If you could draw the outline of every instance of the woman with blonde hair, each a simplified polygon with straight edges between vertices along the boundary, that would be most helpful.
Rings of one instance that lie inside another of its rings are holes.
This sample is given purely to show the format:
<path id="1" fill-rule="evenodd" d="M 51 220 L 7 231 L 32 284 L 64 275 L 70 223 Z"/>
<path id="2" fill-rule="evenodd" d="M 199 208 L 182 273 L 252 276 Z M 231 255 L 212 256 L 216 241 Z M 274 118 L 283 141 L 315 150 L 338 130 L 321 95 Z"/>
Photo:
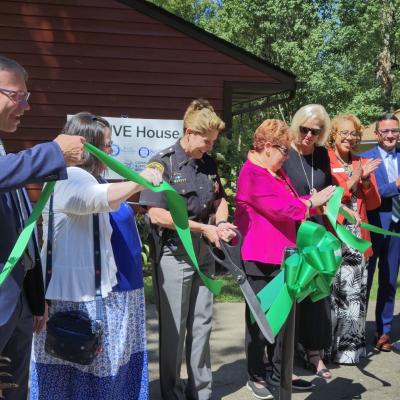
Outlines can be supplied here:
<path id="1" fill-rule="evenodd" d="M 294 135 L 294 139 L 287 159 L 283 167 L 300 196 L 312 194 L 332 184 L 332 179 L 327 151 L 324 146 L 329 136 L 331 123 L 328 115 L 324 107 L 318 104 L 310 104 L 300 108 L 293 117 L 291 125 L 291 130 Z M 323 349 L 329 348 L 331 344 L 331 310 L 329 297 L 313 303 L 308 297 L 298 305 L 297 311 L 298 333 L 298 341 L 305 350 L 306 366 L 311 369 L 321 378 L 328 379 L 332 377 L 331 372 L 326 367 L 321 357 Z M 321 215 L 314 215 L 311 220 L 320 224 L 325 224 Z"/>
<path id="2" fill-rule="evenodd" d="M 285 247 L 295 246 L 296 232 L 296 222 L 301 222 L 315 212 L 317 207 L 326 203 L 333 193 L 334 187 L 330 186 L 317 193 L 300 197 L 287 174 L 282 168 L 283 163 L 287 160 L 292 140 L 292 136 L 286 124 L 279 120 L 267 119 L 254 132 L 253 141 L 254 150 L 249 151 L 248 158 L 240 172 L 237 184 L 235 223 L 243 235 L 242 258 L 249 283 L 257 294 L 279 273 Z M 247 386 L 258 399 L 273 399 L 267 385 L 279 386 L 281 369 L 281 350 L 284 327 L 278 334 L 274 345 L 269 344 L 262 335 L 257 325 L 250 322 L 250 310 L 246 306 L 246 347 L 248 382 Z M 293 375 L 292 388 L 299 390 L 310 390 L 314 385 Z M 265 348 L 273 371 L 267 371 L 267 366 L 264 361 Z"/>
<path id="3" fill-rule="evenodd" d="M 335 277 L 331 299 L 332 305 L 332 317 L 333 341 L 330 353 L 332 361 L 342 364 L 353 364 L 358 363 L 360 358 L 366 356 L 365 322 L 367 305 L 367 260 L 372 254 L 372 248 L 367 249 L 363 254 L 348 246 L 343 245 L 342 250 L 343 261 Z M 367 211 L 379 207 L 381 201 L 373 171 L 380 165 L 380 159 L 372 160 L 363 159 L 353 153 L 357 145 L 361 140 L 363 128 L 359 119 L 351 113 L 335 117 L 332 121 L 332 127 L 328 142 L 328 151 L 333 182 L 344 189 L 344 195 L 342 201 L 348 207 L 358 212 L 364 222 L 367 222 Z M 354 234 L 365 239 L 370 240 L 369 232 L 346 220 L 343 225 Z"/>
<path id="4" fill-rule="evenodd" d="M 205 286 L 196 272 L 175 230 L 171 215 L 167 208 L 165 194 L 143 191 L 139 202 L 148 209 L 148 214 L 152 223 L 152 235 L 155 240 L 155 260 L 153 281 L 156 294 L 159 317 L 159 358 L 160 378 L 162 398 L 166 400 L 203 399 L 210 399 L 212 379 L 209 342 L 211 331 L 213 295 Z M 191 102 L 184 115 L 184 134 L 174 145 L 160 152 L 151 159 L 148 167 L 161 171 L 164 179 L 172 185 L 183 197 L 187 204 L 189 223 L 195 252 L 201 271 L 210 277 L 214 271 L 214 261 L 208 252 L 203 237 L 218 246 L 220 239 L 229 240 L 236 234 L 230 229 L 234 226 L 226 222 L 228 218 L 228 206 L 214 159 L 208 155 L 225 124 L 217 115 L 208 101 L 199 99 Z M 180 373 L 184 344 L 186 348 L 186 359 L 188 378 L 186 386 L 181 379 Z"/>

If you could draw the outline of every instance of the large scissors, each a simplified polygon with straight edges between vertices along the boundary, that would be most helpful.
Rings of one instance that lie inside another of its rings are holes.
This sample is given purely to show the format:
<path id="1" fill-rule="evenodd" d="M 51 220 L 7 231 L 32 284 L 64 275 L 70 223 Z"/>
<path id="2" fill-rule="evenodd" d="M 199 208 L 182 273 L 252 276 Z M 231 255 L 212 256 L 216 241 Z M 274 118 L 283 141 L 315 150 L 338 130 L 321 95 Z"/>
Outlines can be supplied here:
<path id="1" fill-rule="evenodd" d="M 220 239 L 220 249 L 213 247 L 207 241 L 209 253 L 216 261 L 229 271 L 239 285 L 248 306 L 253 316 L 263 335 L 271 344 L 274 343 L 274 335 L 258 300 L 246 277 L 246 275 L 242 267 L 241 254 L 242 236 L 238 230 L 234 229 L 236 233 L 236 243 L 232 245 Z"/>

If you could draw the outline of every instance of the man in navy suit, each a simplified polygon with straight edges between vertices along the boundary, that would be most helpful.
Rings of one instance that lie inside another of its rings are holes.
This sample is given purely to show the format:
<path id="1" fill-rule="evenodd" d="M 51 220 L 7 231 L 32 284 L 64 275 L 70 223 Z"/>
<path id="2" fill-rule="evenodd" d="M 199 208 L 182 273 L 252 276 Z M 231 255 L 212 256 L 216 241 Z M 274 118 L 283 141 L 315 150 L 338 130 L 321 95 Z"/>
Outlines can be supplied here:
<path id="1" fill-rule="evenodd" d="M 29 367 L 33 331 L 40 331 L 45 323 L 44 313 L 45 309 L 44 291 L 38 244 L 35 236 L 33 236 L 24 255 L 0 288 L 0 354 L 11 358 L 10 371 L 13 375 L 14 382 L 18 384 L 20 388 L 5 391 L 4 395 L 7 400 L 26 400 L 27 396 Z M 41 144 L 15 154 L 6 154 L 0 140 L 0 272 L 1 272 L 30 211 L 30 205 L 23 186 L 29 182 L 40 182 L 67 178 L 66 166 L 81 164 L 83 154 L 83 138 L 64 135 L 59 135 L 53 142 Z M 25 111 L 31 109 L 28 103 L 29 93 L 26 86 L 27 72 L 15 61 L 0 55 L 0 131 L 10 133 L 15 132 Z"/>
<path id="2" fill-rule="evenodd" d="M 375 132 L 379 145 L 360 155 L 367 158 L 383 160 L 375 171 L 376 180 L 382 201 L 378 209 L 368 212 L 368 219 L 370 223 L 395 232 L 400 232 L 400 179 L 399 175 L 400 157 L 400 152 L 396 147 L 399 136 L 399 119 L 393 114 L 383 114 L 376 123 Z M 400 259 L 400 238 L 371 233 L 373 252 L 368 264 L 368 298 L 372 283 L 377 261 L 379 258 L 378 267 L 378 291 L 376 309 L 376 328 L 375 347 L 381 351 L 391 351 L 392 347 L 390 336 L 392 326 L 395 297 Z"/>

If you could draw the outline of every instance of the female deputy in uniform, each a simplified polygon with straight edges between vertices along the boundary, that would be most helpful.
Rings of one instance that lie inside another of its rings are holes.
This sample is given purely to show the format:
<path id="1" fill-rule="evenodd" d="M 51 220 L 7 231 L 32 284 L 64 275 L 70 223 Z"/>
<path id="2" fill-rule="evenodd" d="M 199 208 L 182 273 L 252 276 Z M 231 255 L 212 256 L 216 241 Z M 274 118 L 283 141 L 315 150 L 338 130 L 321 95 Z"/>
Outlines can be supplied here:
<path id="1" fill-rule="evenodd" d="M 211 386 L 212 380 L 209 343 L 212 315 L 213 295 L 205 286 L 196 272 L 176 233 L 171 215 L 168 210 L 164 194 L 147 191 L 141 193 L 140 203 L 148 208 L 148 213 L 152 224 L 153 236 L 158 239 L 156 244 L 158 248 L 153 279 L 158 302 L 159 322 L 159 360 L 161 391 L 163 400 L 173 400 L 195 399 L 206 400 L 211 398 Z M 228 218 L 228 206 L 217 171 L 216 162 L 208 153 L 212 148 L 225 124 L 216 114 L 208 101 L 200 99 L 191 102 L 184 115 L 184 135 L 171 147 L 159 153 L 151 159 L 148 167 L 157 169 L 163 173 L 163 179 L 170 183 L 186 200 L 189 218 L 189 227 L 192 233 L 193 244 L 200 269 L 209 276 L 214 273 L 214 261 L 208 253 L 202 236 L 218 246 L 220 239 L 229 240 L 234 236 L 233 225 L 225 222 Z M 188 380 L 186 385 L 179 379 L 184 345 L 185 340 Z M 209 222 L 215 215 L 215 225 Z"/>

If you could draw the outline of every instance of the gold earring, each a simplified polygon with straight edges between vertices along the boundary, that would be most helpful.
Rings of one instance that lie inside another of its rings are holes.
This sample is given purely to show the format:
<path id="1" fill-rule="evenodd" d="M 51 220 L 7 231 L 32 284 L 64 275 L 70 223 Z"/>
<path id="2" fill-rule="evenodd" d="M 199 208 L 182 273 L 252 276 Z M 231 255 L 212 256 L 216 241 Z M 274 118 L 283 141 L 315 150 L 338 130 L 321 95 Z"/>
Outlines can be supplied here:
<path id="1" fill-rule="evenodd" d="M 270 152 L 268 151 L 266 151 L 266 155 L 269 157 L 270 156 Z"/>

